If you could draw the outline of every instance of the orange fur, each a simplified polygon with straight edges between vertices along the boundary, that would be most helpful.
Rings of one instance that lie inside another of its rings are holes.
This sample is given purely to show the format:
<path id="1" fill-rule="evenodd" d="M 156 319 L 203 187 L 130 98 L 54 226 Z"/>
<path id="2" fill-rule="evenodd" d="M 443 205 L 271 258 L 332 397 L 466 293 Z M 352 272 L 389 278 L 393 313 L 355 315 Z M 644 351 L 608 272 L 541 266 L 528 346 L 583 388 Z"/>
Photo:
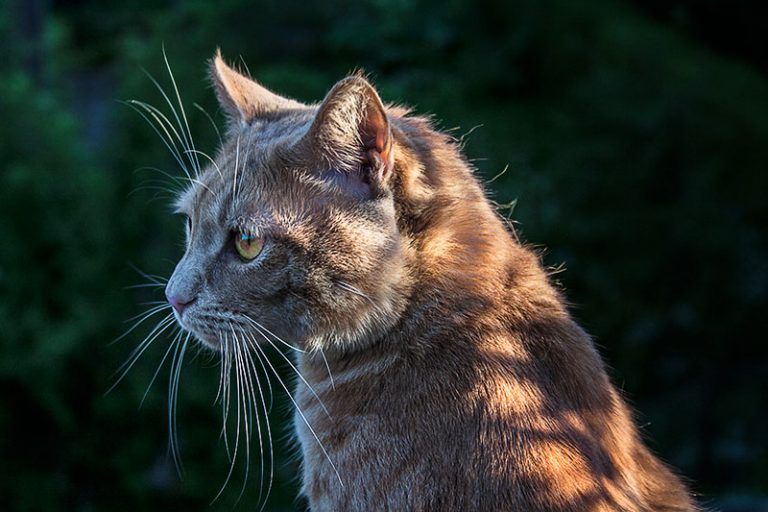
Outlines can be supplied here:
<path id="1" fill-rule="evenodd" d="M 230 69 L 216 56 L 212 74 L 223 107 L 246 123 L 234 126 L 218 160 L 219 174 L 209 169 L 202 179 L 207 187 L 186 195 L 181 208 L 191 213 L 198 233 L 185 258 L 204 263 L 203 254 L 219 255 L 233 217 L 249 219 L 254 231 L 273 241 L 269 258 L 248 268 L 247 279 L 227 281 L 229 272 L 245 275 L 237 263 L 220 263 L 210 271 L 222 282 L 218 300 L 228 294 L 243 298 L 229 309 L 247 311 L 277 333 L 298 343 L 308 351 L 299 356 L 298 367 L 328 411 L 302 382 L 297 384 L 297 401 L 308 421 L 297 415 L 295 425 L 303 456 L 303 491 L 314 511 L 402 510 L 415 511 L 690 511 L 698 509 L 679 479 L 645 448 L 625 403 L 610 381 L 592 341 L 571 318 L 559 291 L 550 282 L 536 254 L 521 244 L 494 210 L 455 141 L 400 108 L 383 106 L 371 85 L 359 74 L 339 82 L 320 106 L 304 106 L 275 96 Z M 249 157 L 242 157 L 244 193 L 231 197 L 236 142 L 248 144 Z M 214 346 L 216 340 L 194 324 L 196 308 L 205 308 L 205 287 L 188 313 L 190 328 Z M 191 265 L 182 260 L 172 282 L 183 280 Z"/>

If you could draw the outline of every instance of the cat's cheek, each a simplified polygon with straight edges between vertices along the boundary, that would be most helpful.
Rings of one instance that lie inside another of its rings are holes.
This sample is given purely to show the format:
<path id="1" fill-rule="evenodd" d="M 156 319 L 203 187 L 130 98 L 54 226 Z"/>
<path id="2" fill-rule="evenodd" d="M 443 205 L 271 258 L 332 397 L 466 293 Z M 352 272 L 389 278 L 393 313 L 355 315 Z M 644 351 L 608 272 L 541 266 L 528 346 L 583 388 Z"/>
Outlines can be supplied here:
<path id="1" fill-rule="evenodd" d="M 312 316 L 304 304 L 297 301 L 289 300 L 283 305 L 280 311 L 276 311 L 274 316 L 275 330 L 282 332 L 281 336 L 294 342 L 299 343 L 307 337 L 308 333 L 311 329 L 311 320 Z"/>

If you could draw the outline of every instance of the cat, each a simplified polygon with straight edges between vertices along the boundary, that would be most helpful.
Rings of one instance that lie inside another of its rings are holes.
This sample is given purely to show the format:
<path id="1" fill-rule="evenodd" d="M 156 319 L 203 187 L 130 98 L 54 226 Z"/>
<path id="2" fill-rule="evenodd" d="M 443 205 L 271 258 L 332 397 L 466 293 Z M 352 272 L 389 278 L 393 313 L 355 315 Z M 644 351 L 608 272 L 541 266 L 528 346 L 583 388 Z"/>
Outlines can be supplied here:
<path id="1" fill-rule="evenodd" d="M 302 491 L 312 511 L 691 511 L 700 509 L 679 478 L 646 448 L 625 402 L 610 381 L 590 337 L 571 319 L 560 291 L 553 286 L 537 255 L 520 243 L 493 207 L 455 140 L 400 106 L 384 105 L 373 85 L 359 72 L 338 82 L 319 105 L 307 105 L 275 94 L 226 64 L 218 50 L 209 68 L 216 95 L 230 122 L 218 156 L 177 200 L 177 209 L 189 218 L 188 245 L 165 290 L 179 325 L 211 349 L 239 353 L 233 364 L 254 364 L 249 354 L 261 352 L 260 344 L 281 342 L 296 345 L 300 378 L 295 391 L 295 431 L 302 453 Z"/>

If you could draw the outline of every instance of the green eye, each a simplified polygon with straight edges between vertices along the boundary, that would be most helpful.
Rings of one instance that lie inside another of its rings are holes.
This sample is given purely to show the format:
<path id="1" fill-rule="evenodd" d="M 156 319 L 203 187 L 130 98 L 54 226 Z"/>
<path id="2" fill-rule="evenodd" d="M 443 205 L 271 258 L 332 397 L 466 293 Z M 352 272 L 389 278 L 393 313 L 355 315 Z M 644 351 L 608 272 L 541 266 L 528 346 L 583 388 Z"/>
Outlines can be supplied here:
<path id="1" fill-rule="evenodd" d="M 253 260 L 260 254 L 263 244 L 262 240 L 257 237 L 256 236 L 244 233 L 237 233 L 235 236 L 235 247 L 240 257 L 246 260 Z"/>

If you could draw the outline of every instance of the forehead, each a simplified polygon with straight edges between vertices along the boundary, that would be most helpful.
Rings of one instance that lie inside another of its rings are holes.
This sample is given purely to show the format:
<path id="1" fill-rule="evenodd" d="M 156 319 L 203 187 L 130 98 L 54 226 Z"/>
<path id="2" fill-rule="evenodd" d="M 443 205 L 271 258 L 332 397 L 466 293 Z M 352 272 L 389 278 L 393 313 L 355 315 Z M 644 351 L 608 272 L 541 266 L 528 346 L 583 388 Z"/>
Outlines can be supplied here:
<path id="1" fill-rule="evenodd" d="M 223 144 L 215 160 L 210 160 L 203 156 L 199 157 L 204 170 L 200 176 L 191 179 L 189 187 L 180 194 L 176 202 L 177 211 L 196 217 L 202 215 L 213 216 L 223 220 L 230 214 L 249 215 L 257 203 L 263 206 L 272 199 L 285 194 L 285 190 L 297 187 L 297 169 L 307 164 L 299 151 L 299 143 L 311 123 L 311 109 L 292 112 L 277 118 L 256 121 L 233 132 Z"/>

